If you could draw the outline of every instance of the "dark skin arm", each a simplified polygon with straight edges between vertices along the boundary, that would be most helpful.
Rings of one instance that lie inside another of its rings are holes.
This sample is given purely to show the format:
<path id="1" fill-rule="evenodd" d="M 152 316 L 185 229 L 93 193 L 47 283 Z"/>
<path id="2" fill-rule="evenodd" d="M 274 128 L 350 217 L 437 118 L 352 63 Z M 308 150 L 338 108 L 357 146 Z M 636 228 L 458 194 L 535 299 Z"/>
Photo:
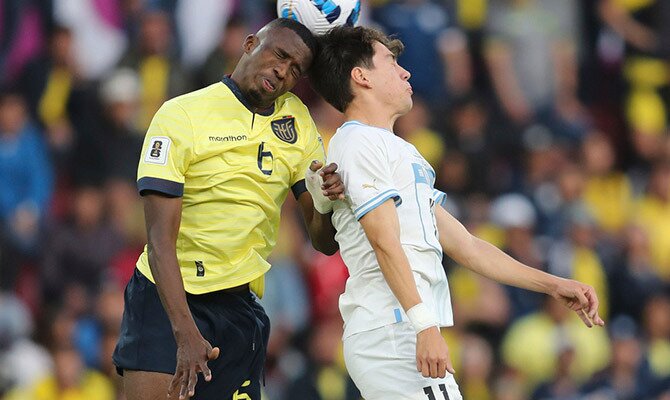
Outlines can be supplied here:
<path id="1" fill-rule="evenodd" d="M 182 199 L 167 197 L 154 193 L 143 197 L 148 243 L 148 255 L 150 267 L 162 303 L 171 323 L 177 346 L 177 367 L 167 395 L 171 398 L 185 399 L 194 396 L 198 373 L 203 373 L 206 381 L 210 381 L 212 377 L 206 361 L 217 359 L 220 348 L 214 347 L 202 337 L 194 321 L 186 300 L 185 291 L 176 254 L 176 242 L 181 216 Z"/>
<path id="2" fill-rule="evenodd" d="M 331 217 L 333 212 L 326 214 L 321 214 L 314 208 L 311 195 L 307 190 L 299 196 L 298 200 L 312 245 L 318 251 L 327 255 L 332 255 L 340 248 L 334 238 L 336 231 L 332 224 Z M 333 163 L 325 167 L 320 173 L 324 182 L 322 186 L 323 194 L 333 200 L 344 199 L 344 185 L 342 184 L 340 175 L 336 173 L 337 165 Z M 313 161 L 309 168 L 316 172 L 323 164 L 317 161 Z"/>

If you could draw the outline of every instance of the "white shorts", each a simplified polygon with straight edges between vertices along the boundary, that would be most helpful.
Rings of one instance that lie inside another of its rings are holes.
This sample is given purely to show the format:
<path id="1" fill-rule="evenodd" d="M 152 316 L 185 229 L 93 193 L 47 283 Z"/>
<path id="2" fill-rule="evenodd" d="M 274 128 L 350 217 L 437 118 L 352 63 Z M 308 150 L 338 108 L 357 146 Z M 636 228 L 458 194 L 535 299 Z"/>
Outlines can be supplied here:
<path id="1" fill-rule="evenodd" d="M 453 376 L 448 373 L 445 378 L 424 378 L 416 368 L 416 335 L 412 326 L 406 322 L 402 322 L 355 334 L 344 340 L 344 356 L 347 370 L 360 391 L 363 398 L 369 400 L 463 400 Z"/>

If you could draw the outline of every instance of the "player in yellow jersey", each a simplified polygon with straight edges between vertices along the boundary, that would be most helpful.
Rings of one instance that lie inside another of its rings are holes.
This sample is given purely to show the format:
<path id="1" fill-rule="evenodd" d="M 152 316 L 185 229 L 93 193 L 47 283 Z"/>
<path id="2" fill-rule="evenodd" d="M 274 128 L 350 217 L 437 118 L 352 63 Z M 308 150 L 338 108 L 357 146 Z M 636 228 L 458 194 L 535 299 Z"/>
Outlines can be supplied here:
<path id="1" fill-rule="evenodd" d="M 314 202 L 305 185 L 306 170 L 320 168 L 325 157 L 319 135 L 307 109 L 296 96 L 288 92 L 309 68 L 316 50 L 316 40 L 305 27 L 292 20 L 278 19 L 268 24 L 255 35 L 249 35 L 243 43 L 244 53 L 231 76 L 203 89 L 167 101 L 156 114 L 147 133 L 138 169 L 138 187 L 144 202 L 148 243 L 138 261 L 136 271 L 126 289 L 124 314 L 121 333 L 112 359 L 123 377 L 127 400 L 172 398 L 223 399 L 260 399 L 260 378 L 269 334 L 269 320 L 254 296 L 263 296 L 263 275 L 271 268 L 266 259 L 275 245 L 279 224 L 280 209 L 290 189 L 298 200 L 314 247 L 328 255 L 338 250 L 330 217 L 328 201 L 342 195 L 343 187 L 335 165 L 323 167 L 323 193 L 316 192 Z"/>

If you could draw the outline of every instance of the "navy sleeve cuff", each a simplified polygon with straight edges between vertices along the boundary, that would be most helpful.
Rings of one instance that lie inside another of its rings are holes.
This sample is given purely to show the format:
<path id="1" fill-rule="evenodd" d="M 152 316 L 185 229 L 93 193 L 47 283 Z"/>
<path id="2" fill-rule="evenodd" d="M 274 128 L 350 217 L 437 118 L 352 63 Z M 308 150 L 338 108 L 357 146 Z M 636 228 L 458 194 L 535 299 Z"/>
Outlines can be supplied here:
<path id="1" fill-rule="evenodd" d="M 291 188 L 291 189 L 296 200 L 298 199 L 301 194 L 307 191 L 305 180 L 303 179 L 294 184 Z"/>
<path id="2" fill-rule="evenodd" d="M 137 184 L 139 193 L 142 197 L 149 191 L 157 192 L 174 197 L 182 197 L 184 190 L 184 184 L 158 178 L 148 177 L 143 177 L 138 180 Z"/>

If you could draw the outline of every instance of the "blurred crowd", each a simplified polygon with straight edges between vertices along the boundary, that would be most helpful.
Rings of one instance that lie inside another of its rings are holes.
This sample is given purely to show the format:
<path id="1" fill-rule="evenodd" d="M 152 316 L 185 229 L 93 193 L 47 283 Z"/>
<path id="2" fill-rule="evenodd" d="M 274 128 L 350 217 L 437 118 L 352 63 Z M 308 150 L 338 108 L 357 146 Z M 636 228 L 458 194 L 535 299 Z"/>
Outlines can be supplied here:
<path id="1" fill-rule="evenodd" d="M 445 259 L 457 326 L 443 330 L 465 400 L 632 400 L 670 400 L 670 0 L 363 0 L 362 22 L 401 37 L 407 47 L 398 62 L 410 71 L 415 95 L 414 109 L 395 124 L 396 133 L 416 146 L 437 171 L 437 186 L 449 195 L 448 210 L 471 230 L 529 266 L 591 284 L 597 291 L 606 328 L 590 329 L 549 297 L 499 285 Z M 141 201 L 135 189 L 136 168 L 145 130 L 158 106 L 171 97 L 220 81 L 241 56 L 243 39 L 276 15 L 274 0 L 3 0 L 0 4 L 0 374 L 0 398 L 11 400 L 91 400 L 124 399 L 111 358 L 123 309 L 123 290 L 146 239 Z M 280 240 L 274 252 L 263 303 L 273 322 L 264 387 L 266 400 L 357 400 L 361 397 L 347 375 L 341 352 L 342 322 L 336 305 L 348 273 L 340 257 L 317 254 L 309 244 L 291 196 L 283 209 Z M 304 80 L 294 90 L 308 105 L 326 144 L 342 121 L 342 116 L 314 94 Z"/>

